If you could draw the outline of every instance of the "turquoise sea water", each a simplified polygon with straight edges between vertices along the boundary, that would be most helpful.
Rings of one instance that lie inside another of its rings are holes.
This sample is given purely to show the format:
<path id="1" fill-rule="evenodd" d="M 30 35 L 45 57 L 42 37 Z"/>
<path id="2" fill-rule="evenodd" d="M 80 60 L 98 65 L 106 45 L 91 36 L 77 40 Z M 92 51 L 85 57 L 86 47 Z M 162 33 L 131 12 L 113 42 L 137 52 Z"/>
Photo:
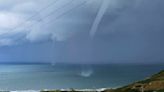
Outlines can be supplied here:
<path id="1" fill-rule="evenodd" d="M 164 69 L 164 65 L 120 65 L 112 64 L 114 65 L 109 64 L 105 65 L 85 65 L 65 64 L 58 64 L 54 65 L 48 64 L 40 64 L 22 65 L 24 64 L 19 65 L 13 64 L 15 65 L 9 64 L 5 64 L 7 65 L 0 65 L 0 90 L 27 90 L 32 89 L 30 90 L 50 89 L 73 88 L 102 88 L 109 87 L 107 88 L 122 86 L 133 82 L 139 80 L 143 79 L 153 74 L 158 72 L 163 69 Z"/>

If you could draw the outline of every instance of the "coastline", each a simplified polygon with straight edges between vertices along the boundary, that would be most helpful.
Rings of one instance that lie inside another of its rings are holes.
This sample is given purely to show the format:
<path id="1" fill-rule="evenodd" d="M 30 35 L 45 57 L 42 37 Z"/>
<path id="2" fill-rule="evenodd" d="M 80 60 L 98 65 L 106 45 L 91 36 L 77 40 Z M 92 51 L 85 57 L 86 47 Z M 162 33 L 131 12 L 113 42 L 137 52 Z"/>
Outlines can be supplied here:
<path id="1" fill-rule="evenodd" d="M 108 89 L 117 89 L 115 88 L 105 88 L 91 89 L 77 89 L 70 88 L 66 89 L 50 89 L 36 90 L 16 90 L 10 91 L 4 90 L 0 90 L 0 92 L 60 92 L 58 91 L 62 92 L 60 91 L 64 92 L 62 91 L 67 92 L 65 91 L 70 92 L 74 91 L 83 92 L 102 92 Z"/>

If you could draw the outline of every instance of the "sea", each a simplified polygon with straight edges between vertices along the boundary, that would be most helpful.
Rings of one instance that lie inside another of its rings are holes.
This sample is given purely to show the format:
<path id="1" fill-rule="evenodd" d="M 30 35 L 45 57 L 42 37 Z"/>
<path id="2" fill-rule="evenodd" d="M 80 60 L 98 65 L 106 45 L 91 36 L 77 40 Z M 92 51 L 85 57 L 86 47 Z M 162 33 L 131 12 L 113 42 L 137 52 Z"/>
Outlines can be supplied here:
<path id="1" fill-rule="evenodd" d="M 133 82 L 147 78 L 153 74 L 157 73 L 158 72 L 163 69 L 164 69 L 164 64 L 0 64 L 0 90 L 9 90 L 15 92 L 17 91 L 15 90 L 34 90 L 55 89 L 67 89 L 71 88 L 80 89 L 88 89 L 107 88 L 115 88 L 123 86 L 129 84 Z"/>

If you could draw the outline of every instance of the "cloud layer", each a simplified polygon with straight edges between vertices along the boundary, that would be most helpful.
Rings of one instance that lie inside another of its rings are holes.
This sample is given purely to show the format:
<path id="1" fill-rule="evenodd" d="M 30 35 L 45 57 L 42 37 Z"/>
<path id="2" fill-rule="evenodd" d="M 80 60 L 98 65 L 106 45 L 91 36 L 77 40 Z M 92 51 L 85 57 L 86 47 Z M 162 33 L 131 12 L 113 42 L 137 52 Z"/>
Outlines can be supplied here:
<path id="1" fill-rule="evenodd" d="M 61 41 L 65 40 L 71 37 L 80 31 L 85 31 L 81 29 L 79 31 L 79 27 L 91 27 L 92 24 L 94 20 L 94 18 L 89 18 L 92 16 L 96 15 L 97 11 L 98 11 L 102 1 L 100 1 L 90 0 L 86 2 L 86 0 L 57 0 L 55 1 L 49 0 L 45 2 L 44 0 L 23 0 L 25 1 L 17 0 L 14 1 L 10 0 L 1 0 L 2 7 L 1 5 L 0 10 L 0 44 L 1 46 L 17 44 L 24 42 L 22 41 L 32 42 L 45 41 L 50 40 L 55 41 L 53 40 Z M 124 1 L 126 2 L 121 2 L 121 0 L 110 0 L 109 3 L 107 13 L 109 13 L 117 11 L 122 8 L 126 6 L 127 2 L 129 2 L 129 0 Z"/>
<path id="2" fill-rule="evenodd" d="M 1 46 L 17 44 L 17 43 L 21 43 L 23 41 L 28 41 L 33 42 L 49 40 L 56 40 L 60 41 L 64 40 L 72 34 L 71 30 L 67 30 L 72 24 L 74 21 L 73 19 L 68 19 L 67 15 L 66 18 L 64 15 L 64 20 L 61 20 L 56 24 L 57 23 L 50 20 L 55 20 L 60 16 L 69 10 L 74 6 L 76 6 L 83 2 L 80 2 L 68 0 L 67 1 L 63 0 L 52 2 L 51 0 L 48 0 L 48 2 L 44 2 L 44 0 L 27 0 L 22 2 L 21 0 L 14 0 L 16 1 L 8 0 L 1 0 L 1 4 L 3 4 L 3 7 L 0 8 L 0 44 Z M 76 21 L 75 19 L 75 22 L 79 22 L 80 21 Z M 66 7 L 66 4 L 70 4 L 68 5 Z M 69 25 L 66 24 L 70 23 L 69 24 Z"/>
<path id="3" fill-rule="evenodd" d="M 32 61 L 39 61 L 46 60 L 50 62 L 53 61 L 68 62 L 91 63 L 110 62 L 117 62 L 121 63 L 122 61 L 129 62 L 137 62 L 148 61 L 152 62 L 156 61 L 161 62 L 164 60 L 163 54 L 164 50 L 164 44 L 163 40 L 164 28 L 163 23 L 164 25 L 164 5 L 164 0 L 13 0 L 0 0 L 0 57 L 5 60 L 18 61 L 22 61 L 26 59 Z M 105 5 L 106 11 L 100 16 L 95 28 L 94 35 L 92 40 L 90 34 L 94 21 L 96 21 L 96 16 L 101 15 L 100 11 L 104 1 L 109 1 L 103 5 Z"/>
<path id="4" fill-rule="evenodd" d="M 52 41 L 63 41 L 76 35 L 78 32 L 86 30 L 89 32 L 91 28 L 94 29 L 92 26 L 93 22 L 96 21 L 96 17 L 100 8 L 100 7 L 106 7 L 107 9 L 99 20 L 93 33 L 92 31 L 91 33 L 95 34 L 96 30 L 102 29 L 102 32 L 110 32 L 119 30 L 123 27 L 131 25 L 134 27 L 125 27 L 129 30 L 135 30 L 136 25 L 138 26 L 139 19 L 142 19 L 146 21 L 141 22 L 141 24 L 150 22 L 149 24 L 154 26 L 154 22 L 160 22 L 156 18 L 156 9 L 158 8 L 158 4 L 164 2 L 160 0 L 156 1 L 152 1 L 144 0 L 104 0 L 100 1 L 90 0 L 57 0 L 55 1 L 49 0 L 45 2 L 44 0 L 23 0 L 25 1 L 17 0 L 1 0 L 0 14 L 0 46 L 10 45 L 17 44 L 24 42 L 34 42 L 51 40 Z M 129 14 L 138 10 L 138 16 Z M 148 20 L 147 22 L 145 18 L 150 18 L 154 21 Z M 108 3 L 103 6 L 103 1 Z M 146 17 L 145 12 L 150 15 Z M 108 18 L 105 22 L 104 18 Z M 147 28 L 149 27 L 144 27 Z"/>

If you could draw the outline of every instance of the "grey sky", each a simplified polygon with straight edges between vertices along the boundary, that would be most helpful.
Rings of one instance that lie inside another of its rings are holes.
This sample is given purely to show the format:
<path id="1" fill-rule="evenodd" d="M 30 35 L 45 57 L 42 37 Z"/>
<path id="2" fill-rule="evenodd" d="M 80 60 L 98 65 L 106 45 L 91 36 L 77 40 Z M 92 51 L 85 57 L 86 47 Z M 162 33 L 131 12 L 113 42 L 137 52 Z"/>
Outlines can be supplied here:
<path id="1" fill-rule="evenodd" d="M 93 26 L 92 26 L 101 7 L 103 0 L 23 0 L 1 0 L 0 3 L 0 62 L 59 62 L 82 63 L 147 63 L 163 62 L 164 58 L 164 44 L 163 40 L 164 28 L 163 23 L 164 25 L 164 0 L 108 0 L 107 11 L 106 10 L 98 24 L 94 34 L 94 36 L 91 40 L 90 32 Z M 107 0 L 104 0 L 105 3 Z"/>

